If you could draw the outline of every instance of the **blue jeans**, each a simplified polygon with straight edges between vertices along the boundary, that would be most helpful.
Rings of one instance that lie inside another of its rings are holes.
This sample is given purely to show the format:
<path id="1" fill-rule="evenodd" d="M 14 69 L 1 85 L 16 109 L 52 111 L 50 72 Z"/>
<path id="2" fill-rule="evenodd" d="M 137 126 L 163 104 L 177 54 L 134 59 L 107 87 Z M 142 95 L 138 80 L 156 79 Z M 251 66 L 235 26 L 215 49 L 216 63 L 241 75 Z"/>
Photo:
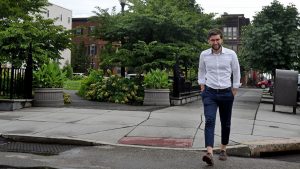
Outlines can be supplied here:
<path id="1" fill-rule="evenodd" d="M 221 142 L 223 145 L 227 145 L 229 141 L 230 129 L 231 123 L 232 107 L 234 99 L 234 97 L 232 93 L 231 88 L 224 90 L 219 91 L 208 87 L 206 85 L 204 93 L 203 91 L 202 94 L 202 99 L 204 107 L 205 123 L 205 147 L 210 146 L 210 147 L 214 147 L 214 139 L 215 125 L 217 109 L 219 108 L 219 112 L 221 124 Z"/>

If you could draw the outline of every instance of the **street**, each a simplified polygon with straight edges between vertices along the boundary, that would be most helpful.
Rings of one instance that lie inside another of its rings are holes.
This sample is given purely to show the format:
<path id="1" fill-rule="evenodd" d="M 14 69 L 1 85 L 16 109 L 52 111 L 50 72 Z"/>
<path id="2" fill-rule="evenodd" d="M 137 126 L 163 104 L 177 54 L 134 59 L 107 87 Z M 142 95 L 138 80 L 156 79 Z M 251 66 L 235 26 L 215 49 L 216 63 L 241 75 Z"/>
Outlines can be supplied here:
<path id="1" fill-rule="evenodd" d="M 85 169 L 89 168 L 102 169 L 191 169 L 212 168 L 233 169 L 237 168 L 244 169 L 300 169 L 300 154 L 292 155 L 294 162 L 284 160 L 289 158 L 290 156 L 276 157 L 276 160 L 270 159 L 249 158 L 231 157 L 225 162 L 218 160 L 218 154 L 214 155 L 215 164 L 213 167 L 209 167 L 200 160 L 204 152 L 199 151 L 187 150 L 154 149 L 150 148 L 104 146 L 90 147 L 79 147 L 63 152 L 58 155 L 50 156 L 37 155 L 24 153 L 0 152 L 0 168 L 4 168 L 5 165 L 12 169 L 17 169 L 17 167 L 39 167 L 39 169 L 53 168 L 76 169 Z"/>

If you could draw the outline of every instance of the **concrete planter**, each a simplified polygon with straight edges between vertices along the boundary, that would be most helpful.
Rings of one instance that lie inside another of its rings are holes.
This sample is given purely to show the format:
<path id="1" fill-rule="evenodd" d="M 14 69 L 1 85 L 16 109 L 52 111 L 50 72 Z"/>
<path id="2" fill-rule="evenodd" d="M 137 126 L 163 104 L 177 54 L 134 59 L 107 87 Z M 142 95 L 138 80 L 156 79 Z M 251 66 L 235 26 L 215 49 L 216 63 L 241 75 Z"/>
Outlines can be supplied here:
<path id="1" fill-rule="evenodd" d="M 57 107 L 62 106 L 64 105 L 63 94 L 63 89 L 61 88 L 35 88 L 34 91 L 34 97 L 33 106 L 42 107 Z"/>
<path id="2" fill-rule="evenodd" d="M 0 99 L 0 111 L 12 111 L 24 108 L 32 107 L 32 99 Z"/>
<path id="3" fill-rule="evenodd" d="M 169 95 L 170 91 L 169 89 L 145 89 L 144 92 L 144 100 L 143 105 L 149 105 L 166 106 L 170 106 L 170 99 Z"/>

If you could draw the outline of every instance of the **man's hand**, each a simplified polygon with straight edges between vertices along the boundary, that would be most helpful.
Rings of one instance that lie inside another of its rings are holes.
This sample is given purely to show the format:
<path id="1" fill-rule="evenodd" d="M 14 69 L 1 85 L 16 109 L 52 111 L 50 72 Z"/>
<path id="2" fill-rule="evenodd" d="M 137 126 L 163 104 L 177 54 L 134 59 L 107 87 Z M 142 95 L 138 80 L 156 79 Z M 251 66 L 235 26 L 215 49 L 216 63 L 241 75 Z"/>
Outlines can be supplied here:
<path id="1" fill-rule="evenodd" d="M 237 88 L 232 88 L 232 93 L 234 97 L 237 93 Z"/>
<path id="2" fill-rule="evenodd" d="M 200 86 L 200 90 L 202 93 L 205 89 L 205 86 L 206 85 L 202 84 Z"/>

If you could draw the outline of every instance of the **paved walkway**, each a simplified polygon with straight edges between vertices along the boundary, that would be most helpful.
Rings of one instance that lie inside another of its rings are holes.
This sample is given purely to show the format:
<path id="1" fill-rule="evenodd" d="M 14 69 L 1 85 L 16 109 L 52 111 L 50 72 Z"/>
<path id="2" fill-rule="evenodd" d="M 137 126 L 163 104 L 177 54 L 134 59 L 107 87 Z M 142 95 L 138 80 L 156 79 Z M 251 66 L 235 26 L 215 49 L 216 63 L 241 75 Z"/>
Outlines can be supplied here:
<path id="1" fill-rule="evenodd" d="M 80 140 L 97 144 L 104 144 L 143 145 L 148 146 L 193 149 L 204 149 L 204 120 L 202 102 L 198 101 L 181 106 L 163 107 L 149 106 L 133 106 L 85 101 L 81 101 L 73 95 L 73 104 L 60 108 L 49 108 L 37 107 L 27 108 L 15 111 L 0 111 L 0 132 L 4 137 L 15 138 L 19 137 L 35 139 L 40 138 L 64 140 Z M 238 155 L 244 154 L 245 144 L 246 148 L 253 147 L 250 153 L 251 157 L 257 151 L 269 151 L 267 150 L 262 150 L 262 145 L 266 145 L 267 149 L 274 146 L 280 151 L 285 144 L 285 148 L 292 149 L 291 145 L 300 147 L 300 112 L 297 108 L 297 114 L 292 114 L 292 107 L 276 106 L 276 112 L 272 112 L 272 104 L 260 103 L 262 94 L 262 89 L 253 89 L 241 88 L 236 96 L 233 109 L 231 139 L 230 144 L 233 148 L 232 153 L 236 153 L 234 148 L 239 148 Z M 218 118 L 216 126 L 215 145 L 220 145 L 220 124 Z"/>

